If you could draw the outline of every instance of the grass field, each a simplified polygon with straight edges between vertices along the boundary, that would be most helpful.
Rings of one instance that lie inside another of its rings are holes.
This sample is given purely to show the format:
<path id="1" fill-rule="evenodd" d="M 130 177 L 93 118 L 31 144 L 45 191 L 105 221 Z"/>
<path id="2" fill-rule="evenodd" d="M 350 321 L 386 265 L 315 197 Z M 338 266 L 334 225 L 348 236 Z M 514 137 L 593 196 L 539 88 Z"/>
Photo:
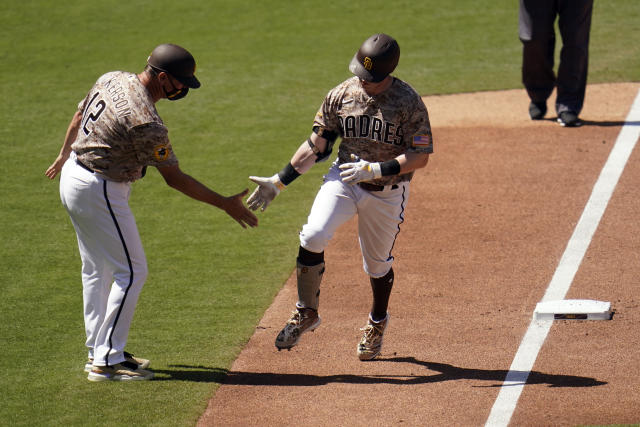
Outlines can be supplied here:
<path id="1" fill-rule="evenodd" d="M 140 72 L 152 47 L 170 41 L 187 47 L 196 57 L 202 87 L 178 103 L 160 102 L 158 106 L 183 169 L 225 195 L 250 187 L 247 175 L 270 175 L 279 170 L 310 131 L 311 121 L 326 92 L 349 75 L 347 64 L 360 43 L 374 32 L 387 32 L 397 37 L 403 53 L 396 75 L 411 83 L 422 95 L 520 88 L 520 43 L 517 37 L 517 1 L 460 0 L 454 10 L 437 1 L 298 2 L 229 0 L 212 2 L 147 0 L 88 2 L 73 0 L 62 2 L 5 0 L 0 6 L 0 84 L 6 101 L 0 104 L 0 147 L 3 151 L 0 228 L 2 232 L 0 283 L 1 402 L 0 419 L 8 425 L 193 425 L 273 297 L 294 268 L 298 234 L 326 165 L 317 167 L 286 190 L 261 218 L 259 229 L 243 230 L 220 211 L 191 200 L 168 188 L 154 169 L 134 187 L 131 203 L 148 256 L 150 275 L 142 293 L 129 338 L 128 350 L 150 358 L 158 380 L 139 384 L 89 384 L 82 369 L 85 359 L 79 258 L 73 228 L 58 198 L 58 183 L 47 180 L 43 173 L 57 154 L 75 107 L 101 73 L 115 69 Z M 629 41 L 640 39 L 638 0 L 595 1 L 591 42 L 590 82 L 640 81 L 640 46 Z"/>

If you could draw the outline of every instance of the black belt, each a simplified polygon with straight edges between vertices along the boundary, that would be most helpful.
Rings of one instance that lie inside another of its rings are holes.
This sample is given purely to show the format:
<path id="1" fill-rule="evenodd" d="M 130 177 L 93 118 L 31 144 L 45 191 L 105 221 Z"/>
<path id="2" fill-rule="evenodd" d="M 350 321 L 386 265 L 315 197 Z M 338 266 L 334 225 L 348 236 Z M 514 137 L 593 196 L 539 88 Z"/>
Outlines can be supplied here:
<path id="1" fill-rule="evenodd" d="M 78 159 L 76 157 L 76 162 L 79 166 L 88 171 L 92 173 L 94 173 L 94 170 L 93 170 L 83 163 Z"/>
<path id="2" fill-rule="evenodd" d="M 373 192 L 382 191 L 385 189 L 385 186 L 377 185 L 369 183 L 363 182 L 359 182 L 358 185 L 364 190 Z M 393 184 L 391 187 L 392 191 L 400 187 L 397 185 L 398 184 Z"/>

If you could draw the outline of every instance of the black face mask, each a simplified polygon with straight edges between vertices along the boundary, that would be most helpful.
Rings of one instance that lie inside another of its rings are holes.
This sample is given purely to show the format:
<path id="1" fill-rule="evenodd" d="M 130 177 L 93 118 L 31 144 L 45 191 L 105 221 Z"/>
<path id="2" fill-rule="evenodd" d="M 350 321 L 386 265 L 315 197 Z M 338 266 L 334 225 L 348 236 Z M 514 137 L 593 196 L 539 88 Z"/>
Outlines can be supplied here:
<path id="1" fill-rule="evenodd" d="M 164 92 L 166 97 L 170 100 L 173 101 L 184 98 L 188 93 L 189 92 L 189 88 L 188 87 L 184 87 L 181 89 L 177 89 L 173 84 L 169 78 L 169 82 L 171 83 L 172 89 L 168 91 L 162 86 Z"/>
<path id="2" fill-rule="evenodd" d="M 188 93 L 190 88 L 186 87 L 185 88 L 179 89 L 174 88 L 173 90 L 169 91 L 165 90 L 165 94 L 167 98 L 171 101 L 173 101 L 184 98 Z"/>

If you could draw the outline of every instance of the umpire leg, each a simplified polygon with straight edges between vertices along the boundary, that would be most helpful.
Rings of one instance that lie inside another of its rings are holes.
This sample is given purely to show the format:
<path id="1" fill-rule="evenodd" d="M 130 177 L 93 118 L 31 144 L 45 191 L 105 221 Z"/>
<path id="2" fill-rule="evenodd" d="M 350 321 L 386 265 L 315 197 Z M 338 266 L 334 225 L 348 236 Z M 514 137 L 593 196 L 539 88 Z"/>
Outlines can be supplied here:
<path id="1" fill-rule="evenodd" d="M 593 4 L 593 0 L 560 0 L 559 5 L 559 27 L 563 43 L 558 71 L 556 108 L 557 112 L 570 111 L 578 115 L 583 107 L 587 81 L 589 37 Z"/>
<path id="2" fill-rule="evenodd" d="M 555 0 L 520 0 L 519 17 L 519 37 L 523 45 L 522 76 L 522 81 L 532 102 L 538 104 L 544 104 L 553 91 L 556 79 L 553 71 L 554 61 L 555 36 L 554 25 L 556 13 Z"/>

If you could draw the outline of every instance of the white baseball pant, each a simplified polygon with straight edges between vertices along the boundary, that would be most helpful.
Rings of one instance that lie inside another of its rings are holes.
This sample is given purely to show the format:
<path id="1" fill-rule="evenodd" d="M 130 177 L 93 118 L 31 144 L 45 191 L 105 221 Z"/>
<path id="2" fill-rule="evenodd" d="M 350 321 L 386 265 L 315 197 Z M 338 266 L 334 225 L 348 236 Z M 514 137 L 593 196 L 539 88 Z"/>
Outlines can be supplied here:
<path id="1" fill-rule="evenodd" d="M 128 204 L 131 188 L 129 183 L 111 181 L 96 173 L 92 173 L 76 163 L 76 157 L 73 153 L 62 169 L 60 181 L 60 194 L 62 203 L 68 212 L 76 232 L 82 267 L 84 318 L 89 358 L 93 358 L 96 366 L 114 365 L 124 361 L 124 349 L 138 298 L 148 273 L 146 259 L 134 217 Z"/>
<path id="2" fill-rule="evenodd" d="M 394 190 L 388 185 L 383 191 L 369 192 L 356 185 L 350 185 L 342 182 L 339 175 L 340 171 L 336 162 L 324 178 L 324 182 L 316 196 L 307 221 L 300 233 L 301 246 L 309 251 L 318 253 L 324 251 L 337 229 L 355 215 L 358 214 L 358 235 L 363 258 L 363 269 L 372 278 L 380 278 L 389 272 L 393 262 L 392 250 L 400 230 L 400 225 L 404 220 L 404 213 L 409 195 L 409 182 L 400 182 Z"/>

